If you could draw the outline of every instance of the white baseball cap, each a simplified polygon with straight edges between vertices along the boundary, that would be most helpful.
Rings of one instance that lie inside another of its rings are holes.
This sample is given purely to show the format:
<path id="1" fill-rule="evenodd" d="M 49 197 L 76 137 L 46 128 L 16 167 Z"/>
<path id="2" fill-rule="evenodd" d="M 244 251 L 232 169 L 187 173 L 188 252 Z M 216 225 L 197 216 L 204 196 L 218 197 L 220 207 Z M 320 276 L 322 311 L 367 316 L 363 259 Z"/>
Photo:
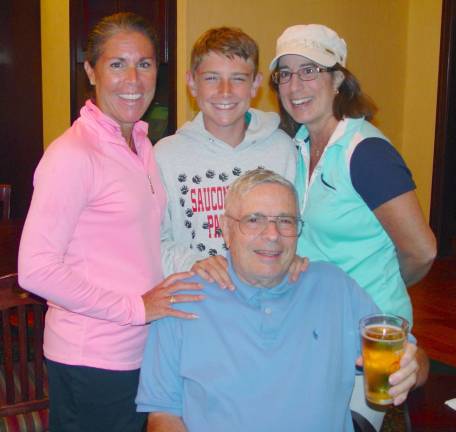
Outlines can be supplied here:
<path id="1" fill-rule="evenodd" d="M 275 70 L 278 60 L 282 55 L 293 54 L 300 55 L 308 58 L 325 67 L 331 67 L 338 63 L 345 67 L 347 54 L 347 46 L 344 40 L 338 36 L 336 32 L 326 26 L 318 24 L 310 24 L 306 25 L 296 25 L 287 28 L 277 40 L 276 51 L 276 55 L 269 65 L 269 70 Z"/>

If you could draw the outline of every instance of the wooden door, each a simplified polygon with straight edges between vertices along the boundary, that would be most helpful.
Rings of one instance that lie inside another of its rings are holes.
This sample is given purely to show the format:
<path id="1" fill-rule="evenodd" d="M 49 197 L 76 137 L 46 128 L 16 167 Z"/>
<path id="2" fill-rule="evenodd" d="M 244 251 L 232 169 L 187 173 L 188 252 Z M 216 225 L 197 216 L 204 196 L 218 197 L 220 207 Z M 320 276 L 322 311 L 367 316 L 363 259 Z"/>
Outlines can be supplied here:
<path id="1" fill-rule="evenodd" d="M 40 20 L 40 0 L 1 0 L 0 13 L 0 126 L 1 135 L 0 144 L 0 183 L 7 183 L 12 185 L 11 200 L 11 218 L 24 218 L 28 209 L 33 189 L 33 174 L 37 164 L 43 152 L 42 112 L 41 53 Z"/>
<path id="2" fill-rule="evenodd" d="M 440 57 L 438 92 L 436 128 L 432 190 L 430 223 L 437 238 L 439 256 L 456 255 L 456 120 L 456 2 L 452 0 L 443 0 Z"/>
<path id="3" fill-rule="evenodd" d="M 149 124 L 149 135 L 153 143 L 164 136 L 174 133 L 176 128 L 176 0 L 70 0 L 70 61 L 71 83 L 71 122 L 79 116 L 79 111 L 90 94 L 90 87 L 83 66 L 87 36 L 91 28 L 103 17 L 118 12 L 125 11 L 138 13 L 148 19 L 154 27 L 160 40 L 160 63 L 158 75 L 156 96 L 144 118 Z"/>

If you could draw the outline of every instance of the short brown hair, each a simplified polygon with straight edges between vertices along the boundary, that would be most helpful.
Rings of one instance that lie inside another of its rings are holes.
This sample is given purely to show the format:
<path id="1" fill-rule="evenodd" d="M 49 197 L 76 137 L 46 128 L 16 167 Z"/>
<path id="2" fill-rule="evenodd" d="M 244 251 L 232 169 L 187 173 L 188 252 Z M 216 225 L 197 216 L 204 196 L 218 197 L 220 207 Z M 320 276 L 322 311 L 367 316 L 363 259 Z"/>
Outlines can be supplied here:
<path id="1" fill-rule="evenodd" d="M 369 96 L 362 92 L 359 82 L 355 76 L 347 69 L 338 63 L 330 68 L 331 72 L 339 71 L 343 73 L 344 79 L 338 88 L 338 92 L 335 97 L 333 103 L 333 115 L 337 120 L 341 120 L 345 117 L 352 118 L 357 118 L 364 117 L 368 120 L 372 119 L 377 110 L 376 106 Z M 301 124 L 295 121 L 284 108 L 278 96 L 279 101 L 281 122 L 280 127 L 291 136 L 294 137 Z M 278 94 L 278 85 L 271 80 L 270 81 L 271 85 Z"/>
<path id="2" fill-rule="evenodd" d="M 98 60 L 102 53 L 104 45 L 108 39 L 120 32 L 139 32 L 149 39 L 153 46 L 157 63 L 159 59 L 159 43 L 154 29 L 146 19 L 139 15 L 131 12 L 120 12 L 103 18 L 93 27 L 88 36 L 86 59 L 91 67 L 95 67 Z"/>
<path id="3" fill-rule="evenodd" d="M 259 51 L 257 43 L 248 35 L 238 28 L 228 27 L 211 28 L 201 35 L 195 43 L 192 49 L 191 56 L 191 71 L 194 73 L 202 61 L 205 56 L 212 52 L 218 53 L 231 59 L 236 56 L 241 58 L 246 61 L 251 60 L 254 66 L 254 76 L 258 71 Z"/>

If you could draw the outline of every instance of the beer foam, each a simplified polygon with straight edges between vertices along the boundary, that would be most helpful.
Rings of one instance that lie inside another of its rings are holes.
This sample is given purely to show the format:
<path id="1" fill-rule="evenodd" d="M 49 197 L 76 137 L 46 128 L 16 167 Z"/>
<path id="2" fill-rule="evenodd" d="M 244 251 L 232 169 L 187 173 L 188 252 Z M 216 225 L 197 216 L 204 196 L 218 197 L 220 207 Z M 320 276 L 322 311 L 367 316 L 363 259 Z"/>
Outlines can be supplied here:
<path id="1" fill-rule="evenodd" d="M 405 333 L 403 329 L 397 326 L 392 325 L 388 324 L 372 324 L 363 328 L 362 332 L 362 336 L 367 339 L 375 342 L 382 341 L 389 341 L 394 342 L 399 341 L 405 338 Z"/>

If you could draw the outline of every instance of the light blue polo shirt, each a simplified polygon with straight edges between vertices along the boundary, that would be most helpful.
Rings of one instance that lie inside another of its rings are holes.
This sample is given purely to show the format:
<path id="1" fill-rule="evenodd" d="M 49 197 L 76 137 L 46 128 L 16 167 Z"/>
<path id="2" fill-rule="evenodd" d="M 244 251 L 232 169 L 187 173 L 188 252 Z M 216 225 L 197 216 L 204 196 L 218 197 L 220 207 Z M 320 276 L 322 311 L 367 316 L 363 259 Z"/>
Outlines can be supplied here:
<path id="1" fill-rule="evenodd" d="M 383 312 L 396 314 L 406 318 L 412 324 L 412 308 L 410 298 L 400 272 L 399 262 L 394 244 L 373 212 L 353 186 L 350 174 L 350 159 L 358 145 L 368 138 L 379 138 L 389 145 L 381 132 L 363 118 L 357 119 L 345 119 L 339 122 L 310 178 L 308 172 L 310 150 L 307 129 L 302 126 L 295 138 L 300 148 L 298 160 L 296 183 L 301 209 L 301 216 L 304 221 L 303 230 L 298 242 L 298 254 L 307 257 L 311 260 L 332 262 L 349 274 L 372 298 Z"/>
<path id="2" fill-rule="evenodd" d="M 220 289 L 216 285 L 204 282 L 206 298 L 203 302 L 174 305 L 181 309 L 197 313 L 199 318 L 191 321 L 172 318 L 162 319 L 152 324 L 145 349 L 137 398 L 138 412 L 165 412 L 182 417 L 190 432 L 299 432 L 305 431 L 336 432 L 353 430 L 349 406 L 355 373 L 355 362 L 360 350 L 358 324 L 360 317 L 379 311 L 373 302 L 355 282 L 334 265 L 327 263 L 312 263 L 297 283 L 289 284 L 286 277 L 280 285 L 269 289 L 252 287 L 241 282 L 234 273 L 230 265 L 229 273 L 237 288 L 235 292 Z"/>

